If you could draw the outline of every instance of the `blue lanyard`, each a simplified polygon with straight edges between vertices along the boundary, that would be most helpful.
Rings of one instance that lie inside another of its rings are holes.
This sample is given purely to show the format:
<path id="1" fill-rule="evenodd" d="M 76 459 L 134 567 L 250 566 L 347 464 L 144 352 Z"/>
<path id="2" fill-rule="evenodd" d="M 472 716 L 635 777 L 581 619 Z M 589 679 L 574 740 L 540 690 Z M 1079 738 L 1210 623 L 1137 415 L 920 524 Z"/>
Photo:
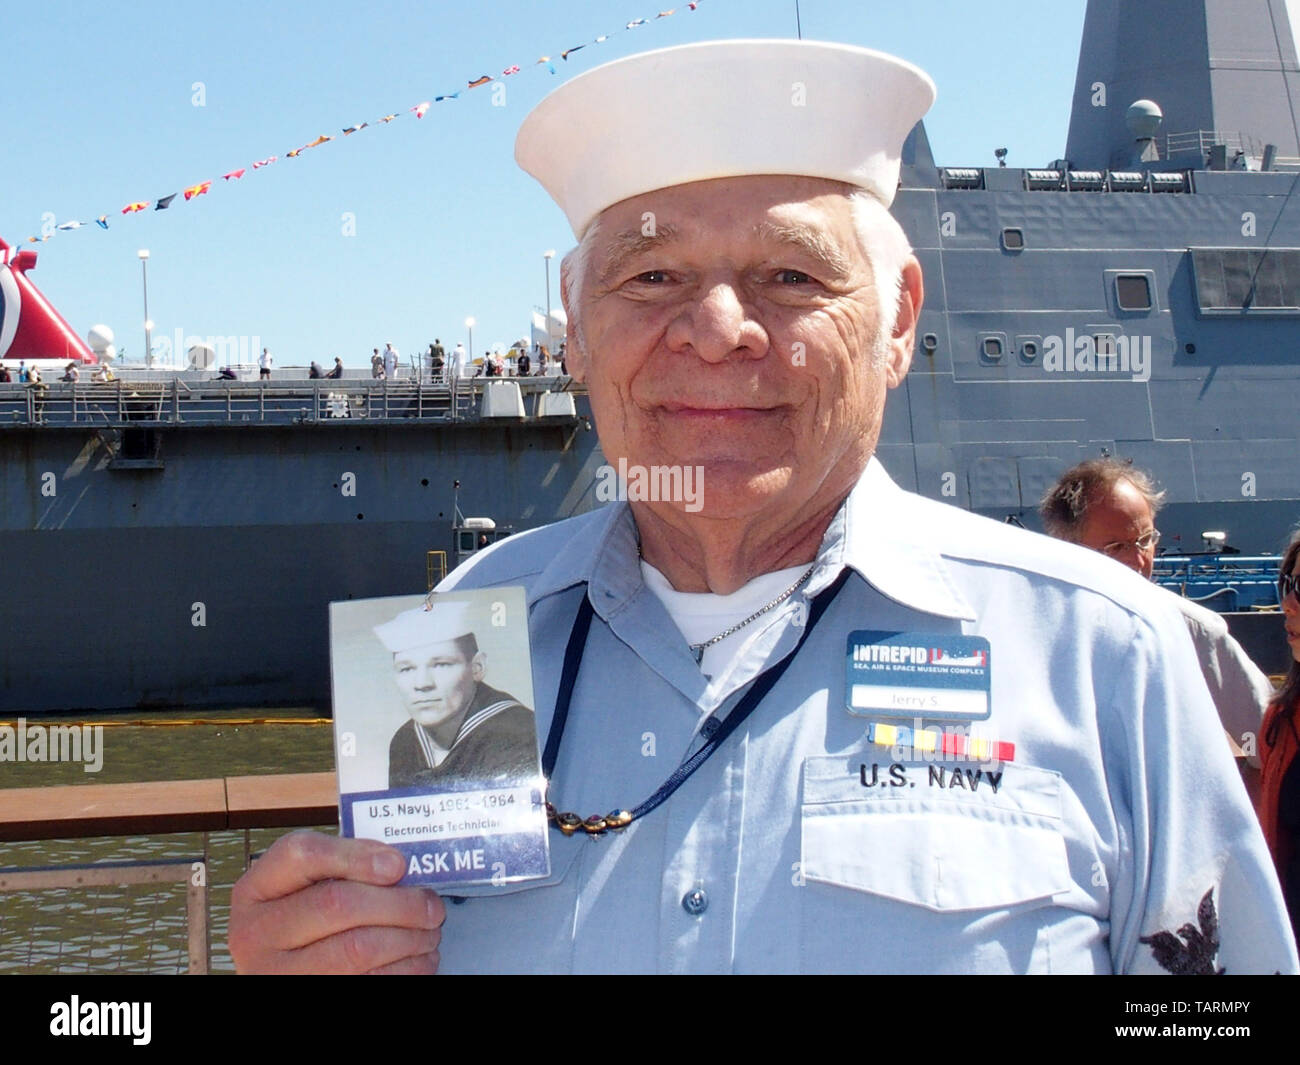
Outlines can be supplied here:
<path id="1" fill-rule="evenodd" d="M 620 829 L 651 812 L 668 799 L 725 741 L 751 714 L 777 683 L 796 657 L 812 630 L 847 580 L 849 573 L 847 566 L 834 581 L 813 599 L 806 624 L 795 648 L 783 661 L 757 678 L 725 720 L 710 716 L 700 729 L 705 741 L 693 755 L 681 764 L 653 794 L 630 811 L 620 809 L 603 816 L 597 815 L 584 819 L 576 814 L 559 812 L 548 802 L 548 820 L 567 836 L 580 829 L 594 835 L 613 829 Z M 542 757 L 543 775 L 550 781 L 553 774 L 594 612 L 589 595 L 584 593 L 566 648 L 555 709 Z"/>

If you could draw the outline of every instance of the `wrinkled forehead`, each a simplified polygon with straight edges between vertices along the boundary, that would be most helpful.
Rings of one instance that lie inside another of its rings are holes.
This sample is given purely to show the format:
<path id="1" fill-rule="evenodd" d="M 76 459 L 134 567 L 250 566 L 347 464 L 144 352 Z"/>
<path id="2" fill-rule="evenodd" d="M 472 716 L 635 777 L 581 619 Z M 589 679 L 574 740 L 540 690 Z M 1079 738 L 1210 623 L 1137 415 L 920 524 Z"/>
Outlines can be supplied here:
<path id="1" fill-rule="evenodd" d="M 773 175 L 758 175 L 694 182 L 652 191 L 620 201 L 602 211 L 583 239 L 596 259 L 596 267 L 641 251 L 703 242 L 713 247 L 736 245 L 792 245 L 846 270 L 863 257 L 856 235 L 852 198 L 855 187 L 827 179 Z"/>

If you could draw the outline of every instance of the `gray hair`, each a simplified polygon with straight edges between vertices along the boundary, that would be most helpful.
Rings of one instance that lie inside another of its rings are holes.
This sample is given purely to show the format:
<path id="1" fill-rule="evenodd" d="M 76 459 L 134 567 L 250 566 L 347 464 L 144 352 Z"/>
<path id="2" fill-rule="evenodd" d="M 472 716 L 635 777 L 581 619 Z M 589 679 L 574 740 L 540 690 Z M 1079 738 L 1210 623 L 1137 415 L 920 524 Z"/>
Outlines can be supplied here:
<path id="1" fill-rule="evenodd" d="M 855 230 L 860 247 L 871 268 L 878 308 L 877 342 L 871 354 L 877 366 L 882 365 L 897 319 L 897 312 L 903 286 L 903 269 L 912 252 L 912 248 L 901 226 L 879 199 L 865 189 L 854 189 L 849 195 Z M 576 312 L 590 267 L 596 236 L 601 226 L 602 216 L 598 215 L 583 235 L 578 245 L 565 255 L 561 264 L 561 285 L 570 295 L 570 303 L 575 309 L 572 319 L 578 344 L 584 348 L 581 314 Z"/>
<path id="2" fill-rule="evenodd" d="M 1056 538 L 1076 542 L 1089 507 L 1108 494 L 1119 481 L 1127 481 L 1143 496 L 1150 508 L 1153 520 L 1165 498 L 1165 492 L 1157 489 L 1153 480 L 1146 472 L 1132 465 L 1132 461 L 1108 457 L 1086 460 L 1066 471 L 1039 504 L 1039 513 L 1046 532 Z"/>

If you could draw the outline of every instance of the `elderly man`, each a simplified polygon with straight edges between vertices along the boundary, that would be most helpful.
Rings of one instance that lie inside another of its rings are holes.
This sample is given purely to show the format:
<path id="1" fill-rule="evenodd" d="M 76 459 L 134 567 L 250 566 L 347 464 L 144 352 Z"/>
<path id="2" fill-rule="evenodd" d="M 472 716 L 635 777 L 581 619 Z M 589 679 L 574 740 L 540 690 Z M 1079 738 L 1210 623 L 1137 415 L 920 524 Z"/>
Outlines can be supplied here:
<path id="1" fill-rule="evenodd" d="M 1047 534 L 1102 552 L 1150 580 L 1159 536 L 1154 522 L 1163 497 L 1145 472 L 1115 457 L 1088 460 L 1066 471 L 1041 502 L 1040 513 Z M 1250 764 L 1258 768 L 1257 739 L 1262 717 L 1273 695 L 1273 686 L 1228 631 L 1227 624 L 1219 614 L 1172 592 L 1161 590 L 1182 614 L 1197 653 L 1198 662 L 1223 726 L 1235 743 L 1246 751 Z"/>
<path id="2" fill-rule="evenodd" d="M 934 97 L 930 79 L 909 64 L 862 49 L 802 42 L 715 42 L 631 57 L 581 75 L 545 99 L 522 126 L 515 154 L 561 204 L 580 242 L 562 271 L 570 372 L 587 383 L 605 457 L 627 472 L 701 468 L 703 492 L 694 504 L 653 492 L 498 544 L 450 577 L 448 587 L 525 586 L 553 824 L 550 880 L 447 909 L 398 882 L 402 862 L 378 844 L 301 834 L 276 843 L 233 893 L 231 950 L 240 968 L 484 971 L 1294 971 L 1295 949 L 1267 854 L 1224 745 L 1212 729 L 1186 634 L 1151 592 L 1102 561 L 899 490 L 873 457 L 886 393 L 907 374 L 922 297 L 921 271 L 886 208 L 897 186 L 900 144 Z M 915 678 L 942 672 L 948 683 L 917 688 Z"/>

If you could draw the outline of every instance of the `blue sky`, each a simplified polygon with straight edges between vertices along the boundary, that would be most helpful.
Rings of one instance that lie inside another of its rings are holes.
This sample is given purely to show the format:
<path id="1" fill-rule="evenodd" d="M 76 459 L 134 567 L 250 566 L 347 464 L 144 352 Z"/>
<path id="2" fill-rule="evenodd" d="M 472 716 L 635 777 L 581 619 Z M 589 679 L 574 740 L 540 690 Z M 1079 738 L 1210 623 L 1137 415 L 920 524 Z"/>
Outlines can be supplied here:
<path id="1" fill-rule="evenodd" d="M 513 138 L 527 110 L 564 78 L 635 51 L 721 37 L 794 37 L 795 6 L 783 0 L 705 0 L 692 12 L 683 1 L 667 19 L 648 0 L 352 3 L 100 3 L 46 0 L 5 15 L 6 90 L 0 98 L 0 128 L 8 161 L 0 180 L 0 235 L 16 246 L 52 217 L 57 224 L 109 214 L 110 228 L 61 232 L 40 246 L 33 278 L 80 333 L 106 322 L 130 358 L 143 354 L 140 248 L 149 248 L 149 308 L 156 340 L 175 334 L 259 337 L 283 366 L 342 356 L 346 366 L 363 366 L 371 349 L 391 340 L 404 355 L 438 337 L 448 342 L 466 339 L 465 318 L 474 316 L 474 352 L 527 335 L 530 312 L 547 301 L 543 251 L 558 250 L 551 272 L 551 301 L 558 306 L 558 260 L 573 242 L 561 212 L 513 163 Z M 940 94 L 926 124 L 937 161 L 949 165 L 993 165 L 993 148 L 1006 145 L 1011 165 L 1042 165 L 1063 153 L 1084 8 L 1082 0 L 909 1 L 802 0 L 803 36 L 880 48 L 916 62 L 934 77 Z M 488 85 L 432 107 L 419 122 L 407 109 L 516 63 L 522 71 L 505 80 L 505 106 L 494 106 Z M 127 202 L 155 199 L 211 178 L 211 193 L 160 212 L 118 213 Z M 230 183 L 220 175 L 273 154 L 278 162 Z M 396 111 L 400 118 L 343 139 L 340 129 Z M 322 134 L 337 138 L 292 160 L 285 154 Z M 611 37 L 559 61 L 558 52 L 604 34 Z M 624 24 L 642 16 L 652 21 L 631 31 Z M 557 75 L 535 61 L 551 54 Z"/>

